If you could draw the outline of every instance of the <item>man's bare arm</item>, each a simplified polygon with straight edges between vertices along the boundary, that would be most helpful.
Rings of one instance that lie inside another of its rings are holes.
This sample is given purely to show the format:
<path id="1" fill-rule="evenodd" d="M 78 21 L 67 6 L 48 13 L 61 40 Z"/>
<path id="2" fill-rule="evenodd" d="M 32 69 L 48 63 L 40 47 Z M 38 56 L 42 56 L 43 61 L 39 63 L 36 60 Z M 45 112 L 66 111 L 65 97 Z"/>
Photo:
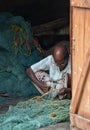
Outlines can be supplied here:
<path id="1" fill-rule="evenodd" d="M 26 73 L 33 82 L 44 92 L 47 92 L 48 90 L 48 88 L 45 83 L 40 82 L 36 77 L 32 69 L 31 68 L 27 68 L 26 71 Z"/>

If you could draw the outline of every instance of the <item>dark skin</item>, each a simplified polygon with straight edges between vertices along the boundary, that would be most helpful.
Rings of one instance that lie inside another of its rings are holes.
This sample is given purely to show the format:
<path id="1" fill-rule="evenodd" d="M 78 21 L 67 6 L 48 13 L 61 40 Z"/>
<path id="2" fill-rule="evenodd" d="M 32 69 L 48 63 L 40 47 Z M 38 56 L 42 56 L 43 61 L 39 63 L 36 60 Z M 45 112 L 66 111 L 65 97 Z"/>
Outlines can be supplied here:
<path id="1" fill-rule="evenodd" d="M 63 46 L 58 45 L 58 46 L 55 47 L 53 52 L 53 56 L 56 64 L 60 69 L 61 71 L 64 70 L 68 63 L 68 58 L 66 58 L 65 60 L 64 55 L 65 50 Z M 62 95 L 66 94 L 70 94 L 71 96 L 70 92 L 71 94 L 71 76 L 72 75 L 68 74 L 68 88 L 63 88 L 61 89 L 59 94 Z M 70 95 L 69 98 L 71 97 Z M 68 97 L 67 96 L 67 98 L 68 98 Z"/>
<path id="2" fill-rule="evenodd" d="M 65 69 L 64 68 L 67 66 L 68 62 L 68 59 L 64 59 L 64 54 L 65 50 L 63 46 L 58 45 L 58 46 L 55 47 L 53 52 L 53 56 L 56 64 L 60 69 L 61 71 Z"/>
<path id="3" fill-rule="evenodd" d="M 53 51 L 53 56 L 56 64 L 60 69 L 61 71 L 64 70 L 68 63 L 68 59 L 64 59 L 64 54 L 65 50 L 64 47 L 63 47 L 59 45 L 55 47 Z M 49 89 L 46 84 L 39 81 L 36 77 L 32 69 L 30 68 L 29 67 L 26 71 L 27 74 L 32 81 L 41 89 L 44 93 L 48 91 Z M 61 89 L 59 94 L 62 95 L 66 93 L 70 93 L 71 89 L 72 88 L 63 88 Z"/>
<path id="4" fill-rule="evenodd" d="M 31 68 L 27 68 L 26 71 L 27 74 L 32 81 L 45 93 L 47 92 L 49 88 L 48 87 L 45 83 L 40 82 L 36 77 L 32 69 Z"/>

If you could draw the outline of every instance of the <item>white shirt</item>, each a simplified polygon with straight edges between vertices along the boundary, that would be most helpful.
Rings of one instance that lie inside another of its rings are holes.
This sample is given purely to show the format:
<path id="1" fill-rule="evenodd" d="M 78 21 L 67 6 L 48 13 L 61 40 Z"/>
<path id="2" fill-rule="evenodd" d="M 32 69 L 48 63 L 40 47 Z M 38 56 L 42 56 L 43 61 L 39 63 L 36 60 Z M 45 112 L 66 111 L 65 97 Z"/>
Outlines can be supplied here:
<path id="1" fill-rule="evenodd" d="M 52 81 L 56 81 L 61 79 L 64 78 L 65 80 L 65 87 L 67 87 L 67 74 L 69 73 L 70 74 L 71 73 L 71 69 L 70 60 L 68 61 L 68 65 L 66 66 L 64 70 L 60 71 L 59 67 L 57 66 L 52 55 L 51 55 L 47 57 L 35 64 L 31 66 L 31 70 L 32 68 L 33 72 L 36 72 L 40 70 L 49 70 L 49 75 Z"/>

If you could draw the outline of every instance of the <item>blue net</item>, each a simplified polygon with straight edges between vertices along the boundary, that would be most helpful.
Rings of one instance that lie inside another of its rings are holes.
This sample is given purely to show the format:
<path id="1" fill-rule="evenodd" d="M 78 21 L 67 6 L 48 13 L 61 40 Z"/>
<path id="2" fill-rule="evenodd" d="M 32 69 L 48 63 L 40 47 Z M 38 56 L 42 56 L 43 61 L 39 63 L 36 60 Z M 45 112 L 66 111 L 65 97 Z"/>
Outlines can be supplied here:
<path id="1" fill-rule="evenodd" d="M 42 57 L 40 53 L 35 47 L 32 43 L 32 35 L 31 24 L 25 21 L 23 17 L 19 16 L 14 16 L 11 14 L 7 12 L 3 13 L 0 13 L 0 93 L 4 93 L 6 92 L 8 93 L 10 97 L 31 97 L 36 95 L 40 95 L 40 94 L 34 86 L 28 77 L 25 72 L 25 69 L 40 60 L 41 60 Z"/>
<path id="2" fill-rule="evenodd" d="M 0 130 L 33 130 L 53 124 L 59 123 L 60 122 L 69 121 L 69 112 L 70 100 L 65 99 L 63 100 L 54 100 L 56 101 L 50 100 L 46 100 L 43 98 L 39 96 L 37 97 L 35 97 L 27 101 L 18 103 L 17 106 L 13 107 L 14 106 L 10 106 L 8 112 L 5 114 L 0 115 Z"/>

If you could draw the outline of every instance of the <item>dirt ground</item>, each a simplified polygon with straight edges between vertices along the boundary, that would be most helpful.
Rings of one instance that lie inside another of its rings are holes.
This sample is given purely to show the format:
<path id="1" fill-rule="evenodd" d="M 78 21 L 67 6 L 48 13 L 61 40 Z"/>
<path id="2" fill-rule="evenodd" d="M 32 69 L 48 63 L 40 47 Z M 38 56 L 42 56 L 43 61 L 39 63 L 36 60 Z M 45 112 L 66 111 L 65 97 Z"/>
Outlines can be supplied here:
<path id="1" fill-rule="evenodd" d="M 6 101 L 2 103 L 0 103 L 0 114 L 1 114 L 5 113 L 8 109 L 10 105 L 16 106 L 15 105 L 20 101 L 24 101 L 28 99 L 22 98 L 18 98 L 14 99 L 10 98 L 5 98 Z"/>
<path id="2" fill-rule="evenodd" d="M 65 122 L 63 123 L 59 123 L 54 125 L 50 125 L 50 126 L 38 129 L 39 130 L 70 130 L 70 123 L 69 122 Z"/>

